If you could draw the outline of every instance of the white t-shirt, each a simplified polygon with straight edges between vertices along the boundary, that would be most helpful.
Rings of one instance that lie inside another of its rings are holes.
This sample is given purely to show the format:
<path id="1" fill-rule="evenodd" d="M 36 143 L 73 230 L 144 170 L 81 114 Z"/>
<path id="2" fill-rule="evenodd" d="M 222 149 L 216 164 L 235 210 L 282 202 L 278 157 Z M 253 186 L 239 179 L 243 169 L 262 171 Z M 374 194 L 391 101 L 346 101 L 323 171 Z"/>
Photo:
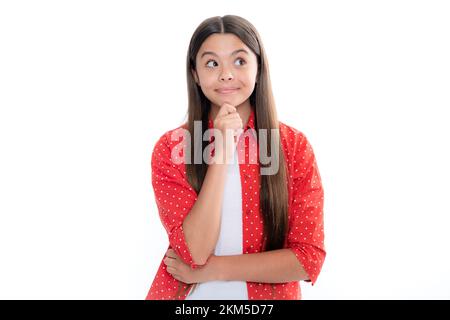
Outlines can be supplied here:
<path id="1" fill-rule="evenodd" d="M 220 232 L 215 249 L 215 255 L 219 256 L 226 255 L 235 255 L 243 253 L 242 206 L 242 199 L 241 182 L 238 159 L 238 151 L 235 149 L 233 162 L 228 164 L 228 169 L 224 189 L 221 220 Z M 185 300 L 248 300 L 247 284 L 246 281 L 212 281 L 208 282 L 200 283 L 189 293 Z"/>

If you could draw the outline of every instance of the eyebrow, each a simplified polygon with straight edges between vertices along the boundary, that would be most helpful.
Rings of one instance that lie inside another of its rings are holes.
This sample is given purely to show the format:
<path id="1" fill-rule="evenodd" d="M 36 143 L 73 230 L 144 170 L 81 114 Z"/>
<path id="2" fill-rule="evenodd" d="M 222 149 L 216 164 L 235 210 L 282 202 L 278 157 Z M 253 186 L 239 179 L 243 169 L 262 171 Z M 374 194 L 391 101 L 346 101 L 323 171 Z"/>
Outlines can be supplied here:
<path id="1" fill-rule="evenodd" d="M 204 52 L 203 52 L 200 58 L 204 58 L 202 57 L 208 54 L 218 57 L 219 56 L 215 53 L 211 51 L 206 51 Z M 236 54 L 240 52 L 242 52 L 248 54 L 250 53 L 244 49 L 238 49 L 234 51 L 231 54 L 231 56 Z"/>

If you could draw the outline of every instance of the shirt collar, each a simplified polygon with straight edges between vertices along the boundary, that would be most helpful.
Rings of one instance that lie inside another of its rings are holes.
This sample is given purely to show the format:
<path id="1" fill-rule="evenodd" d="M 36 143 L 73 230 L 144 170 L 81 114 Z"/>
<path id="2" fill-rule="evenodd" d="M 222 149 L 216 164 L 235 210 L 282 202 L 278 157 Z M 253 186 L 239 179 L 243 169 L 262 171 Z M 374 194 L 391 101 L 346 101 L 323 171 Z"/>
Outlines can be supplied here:
<path id="1" fill-rule="evenodd" d="M 255 112 L 252 106 L 251 108 L 251 112 L 248 119 L 247 123 L 244 127 L 243 131 L 245 132 L 248 128 L 255 129 Z M 208 123 L 208 129 L 213 129 L 213 120 L 212 120 L 210 115 L 209 114 Z"/>

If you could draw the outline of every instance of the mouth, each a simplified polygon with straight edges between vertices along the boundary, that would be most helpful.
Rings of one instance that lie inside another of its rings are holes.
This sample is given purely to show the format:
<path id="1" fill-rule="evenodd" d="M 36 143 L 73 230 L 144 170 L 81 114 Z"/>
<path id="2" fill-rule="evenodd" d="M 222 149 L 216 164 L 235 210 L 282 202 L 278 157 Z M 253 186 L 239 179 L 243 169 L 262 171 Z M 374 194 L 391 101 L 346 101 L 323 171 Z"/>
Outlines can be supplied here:
<path id="1" fill-rule="evenodd" d="M 217 89 L 216 92 L 218 92 L 220 94 L 231 94 L 236 92 L 240 89 L 238 88 L 230 88 L 228 89 Z"/>

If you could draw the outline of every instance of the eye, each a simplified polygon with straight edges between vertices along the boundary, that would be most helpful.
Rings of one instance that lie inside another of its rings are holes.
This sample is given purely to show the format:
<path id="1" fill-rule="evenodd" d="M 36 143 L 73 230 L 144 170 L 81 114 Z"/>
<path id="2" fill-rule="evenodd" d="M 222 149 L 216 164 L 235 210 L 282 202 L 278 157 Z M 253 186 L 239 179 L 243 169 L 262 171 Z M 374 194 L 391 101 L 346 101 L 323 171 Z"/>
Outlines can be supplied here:
<path id="1" fill-rule="evenodd" d="M 207 67 L 210 62 L 215 62 L 215 60 L 208 60 L 208 63 L 207 61 L 206 65 Z"/>
<path id="2" fill-rule="evenodd" d="M 240 58 L 239 58 L 235 61 L 241 60 L 239 61 L 243 61 L 243 64 L 247 63 L 246 62 L 244 59 Z"/>
<path id="3" fill-rule="evenodd" d="M 213 62 L 217 64 L 217 62 L 216 61 L 211 59 L 210 61 L 209 59 L 206 63 L 207 68 L 208 67 L 212 67 L 213 66 L 208 63 Z M 238 58 L 234 61 L 242 61 L 243 63 L 239 65 L 243 65 L 247 63 L 246 62 L 245 60 L 241 58 Z"/>

